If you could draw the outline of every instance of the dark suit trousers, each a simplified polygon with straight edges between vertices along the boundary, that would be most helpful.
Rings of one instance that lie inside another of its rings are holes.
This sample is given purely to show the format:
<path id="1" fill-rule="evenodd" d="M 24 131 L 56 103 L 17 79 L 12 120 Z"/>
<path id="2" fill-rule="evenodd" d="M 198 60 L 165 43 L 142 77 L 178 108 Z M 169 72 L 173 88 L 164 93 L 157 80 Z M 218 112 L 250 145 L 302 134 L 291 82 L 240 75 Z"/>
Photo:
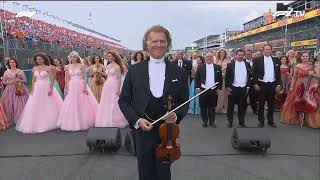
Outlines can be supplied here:
<path id="1" fill-rule="evenodd" d="M 205 124 L 207 124 L 208 121 L 208 119 L 210 124 L 214 122 L 215 120 L 215 108 L 217 104 L 217 101 L 218 97 L 216 89 L 212 90 L 211 89 L 200 95 L 199 100 L 201 115 L 202 119 Z M 203 91 L 205 89 L 203 88 L 199 88 Z"/>
<path id="2" fill-rule="evenodd" d="M 257 101 L 258 103 L 259 92 L 255 90 L 253 86 L 251 86 L 249 90 L 249 94 L 250 104 L 251 107 L 253 112 L 258 112 L 257 109 L 258 111 L 258 106 Z"/>
<path id="3" fill-rule="evenodd" d="M 155 154 L 155 150 L 157 146 L 160 142 L 160 139 L 158 133 L 158 128 L 154 128 L 151 132 L 146 132 L 140 129 L 136 130 L 134 130 L 136 141 L 137 158 L 138 162 L 139 180 L 171 180 L 171 173 L 170 171 L 171 163 L 163 162 L 159 161 L 156 157 Z"/>
<path id="4" fill-rule="evenodd" d="M 231 86 L 232 93 L 228 96 L 228 102 L 227 115 L 229 123 L 232 124 L 233 122 L 234 105 L 237 104 L 238 104 L 238 116 L 239 124 L 244 124 L 244 120 L 246 112 L 247 104 L 247 87 L 237 87 Z"/>
<path id="5" fill-rule="evenodd" d="M 268 108 L 267 117 L 268 123 L 273 123 L 274 121 L 273 115 L 274 113 L 274 105 L 275 91 L 276 83 L 274 82 L 270 83 L 272 82 L 265 83 L 263 82 L 259 82 L 258 84 L 260 87 L 259 95 L 258 102 L 259 100 L 258 115 L 258 120 L 263 123 L 264 123 L 265 118 L 264 117 L 264 108 L 265 102 L 266 100 L 268 104 Z"/>

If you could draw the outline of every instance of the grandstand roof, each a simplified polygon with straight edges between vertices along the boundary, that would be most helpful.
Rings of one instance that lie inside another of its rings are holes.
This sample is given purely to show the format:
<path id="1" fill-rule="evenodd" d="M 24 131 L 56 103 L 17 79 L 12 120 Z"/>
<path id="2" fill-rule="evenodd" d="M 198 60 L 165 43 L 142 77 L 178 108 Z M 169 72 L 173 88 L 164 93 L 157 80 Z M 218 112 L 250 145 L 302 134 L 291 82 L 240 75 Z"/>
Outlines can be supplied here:
<path id="1" fill-rule="evenodd" d="M 234 35 L 229 37 L 228 40 L 230 41 L 253 35 L 259 33 L 260 33 L 274 29 L 285 26 L 287 24 L 289 25 L 297 22 L 304 21 L 308 19 L 315 18 L 320 16 L 319 11 L 320 13 L 320 7 L 317 8 L 305 13 L 306 14 L 302 17 L 298 18 L 291 17 L 287 19 L 277 21 L 267 25 L 254 29 L 247 31 L 243 31 Z"/>
<path id="2" fill-rule="evenodd" d="M 219 35 L 215 35 L 211 34 L 213 35 L 209 35 L 208 34 L 207 39 L 211 39 L 218 38 L 220 37 L 220 33 Z M 203 37 L 203 38 L 197 40 L 192 43 L 198 43 L 204 41 L 204 39 L 207 37 Z"/>

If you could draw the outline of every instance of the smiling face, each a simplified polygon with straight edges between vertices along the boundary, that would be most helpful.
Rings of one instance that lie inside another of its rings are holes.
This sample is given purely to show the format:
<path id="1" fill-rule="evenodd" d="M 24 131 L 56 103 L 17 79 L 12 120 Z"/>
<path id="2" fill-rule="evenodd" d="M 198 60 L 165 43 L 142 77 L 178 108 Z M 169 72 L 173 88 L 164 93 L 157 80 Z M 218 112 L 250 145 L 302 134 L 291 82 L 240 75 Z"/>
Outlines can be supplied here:
<path id="1" fill-rule="evenodd" d="M 177 54 L 177 58 L 178 60 L 181 59 L 182 60 L 184 55 L 183 52 L 179 51 Z"/>
<path id="2" fill-rule="evenodd" d="M 264 46 L 263 50 L 263 54 L 268 57 L 272 55 L 272 50 L 271 46 Z"/>
<path id="3" fill-rule="evenodd" d="M 141 53 L 137 53 L 136 58 L 139 63 L 141 60 L 143 60 L 143 57 Z"/>
<path id="4" fill-rule="evenodd" d="M 115 61 L 115 57 L 110 53 L 108 53 L 106 57 L 107 60 L 111 63 Z"/>
<path id="5" fill-rule="evenodd" d="M 192 53 L 191 57 L 192 57 L 193 60 L 196 60 L 198 58 L 198 54 L 196 53 Z"/>
<path id="6" fill-rule="evenodd" d="M 198 65 L 203 63 L 202 62 L 202 61 L 200 57 L 197 57 L 196 61 Z"/>
<path id="7" fill-rule="evenodd" d="M 150 32 L 147 41 L 147 48 L 150 55 L 152 57 L 156 59 L 158 59 L 162 58 L 165 54 L 166 53 L 168 44 L 165 33 L 161 32 Z"/>
<path id="8" fill-rule="evenodd" d="M 69 56 L 70 62 L 73 63 L 77 63 L 78 57 L 75 55 L 73 54 Z"/>
<path id="9" fill-rule="evenodd" d="M 95 64 L 101 63 L 100 62 L 100 58 L 97 56 L 94 57 Z"/>
<path id="10" fill-rule="evenodd" d="M 236 53 L 236 60 L 241 61 L 243 61 L 245 57 L 245 52 L 241 51 L 240 51 Z"/>
<path id="11" fill-rule="evenodd" d="M 245 58 L 250 60 L 251 59 L 253 58 L 253 54 L 252 51 L 247 51 L 249 50 L 245 51 Z"/>
<path id="12" fill-rule="evenodd" d="M 220 58 L 221 60 L 225 59 L 226 56 L 226 52 L 223 50 L 222 49 L 219 53 Z"/>
<path id="13" fill-rule="evenodd" d="M 57 67 L 58 66 L 60 65 L 60 61 L 58 59 L 54 59 L 54 63 Z"/>
<path id="14" fill-rule="evenodd" d="M 37 56 L 36 59 L 37 64 L 39 65 L 43 65 L 44 64 L 44 60 L 41 56 Z"/>
<path id="15" fill-rule="evenodd" d="M 17 64 L 16 64 L 15 60 L 9 60 L 9 65 L 11 69 L 14 68 L 16 68 Z"/>
<path id="16" fill-rule="evenodd" d="M 302 63 L 308 63 L 309 61 L 309 54 L 305 52 L 305 54 L 304 52 L 301 56 L 301 59 Z"/>
<path id="17" fill-rule="evenodd" d="M 281 63 L 285 65 L 286 63 L 287 65 L 287 58 L 286 57 L 282 57 L 281 59 Z"/>
<path id="18" fill-rule="evenodd" d="M 282 54 L 283 56 L 282 51 L 277 51 L 276 53 L 276 57 L 281 58 Z"/>
<path id="19" fill-rule="evenodd" d="M 288 57 L 291 59 L 295 58 L 296 54 L 296 53 L 294 50 L 290 50 L 288 53 Z"/>
<path id="20" fill-rule="evenodd" d="M 214 53 L 209 52 L 207 53 L 206 53 L 205 57 L 205 61 L 208 65 L 209 64 L 213 63 L 214 58 L 212 57 L 214 57 L 213 54 Z"/>

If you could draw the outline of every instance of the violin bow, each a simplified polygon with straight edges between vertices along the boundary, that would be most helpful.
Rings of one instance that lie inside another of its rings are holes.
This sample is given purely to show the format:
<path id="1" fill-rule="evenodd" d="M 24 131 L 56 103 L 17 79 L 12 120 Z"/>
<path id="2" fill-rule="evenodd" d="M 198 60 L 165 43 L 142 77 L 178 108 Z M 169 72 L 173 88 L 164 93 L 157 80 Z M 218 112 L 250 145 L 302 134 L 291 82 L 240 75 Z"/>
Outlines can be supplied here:
<path id="1" fill-rule="evenodd" d="M 153 125 L 161 120 L 165 117 L 172 113 L 173 112 L 179 109 L 183 106 L 191 101 L 205 92 L 210 89 L 214 89 L 218 86 L 215 86 L 220 82 L 217 82 L 210 87 L 202 91 L 198 94 L 188 100 L 177 107 L 164 115 L 153 122 L 150 124 Z"/>

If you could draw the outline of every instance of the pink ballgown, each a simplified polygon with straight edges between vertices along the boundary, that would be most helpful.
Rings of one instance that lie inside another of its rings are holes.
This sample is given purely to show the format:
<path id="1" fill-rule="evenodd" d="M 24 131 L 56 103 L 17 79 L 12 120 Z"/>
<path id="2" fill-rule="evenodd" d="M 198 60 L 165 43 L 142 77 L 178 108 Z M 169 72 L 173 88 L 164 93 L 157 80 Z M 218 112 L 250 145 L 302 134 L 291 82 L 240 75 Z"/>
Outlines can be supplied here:
<path id="1" fill-rule="evenodd" d="M 62 99 L 54 87 L 52 90 L 52 95 L 48 96 L 50 85 L 50 80 L 49 75 L 47 71 L 35 71 L 34 76 L 36 79 L 34 86 L 33 93 L 29 97 L 24 109 L 16 125 L 16 130 L 23 133 L 39 133 L 49 131 L 58 128 L 56 124 L 58 119 L 59 114 L 63 103 Z"/>
<path id="2" fill-rule="evenodd" d="M 127 126 L 128 126 L 128 122 L 125 118 L 119 107 L 118 103 L 119 97 L 116 93 L 120 93 L 121 79 L 121 72 L 119 66 L 108 65 L 107 70 L 106 69 L 107 75 L 107 79 L 102 90 L 102 93 L 100 103 L 97 112 L 97 117 L 95 123 L 95 127 L 116 127 L 123 128 Z"/>
<path id="3" fill-rule="evenodd" d="M 57 125 L 63 130 L 69 131 L 73 131 L 86 130 L 89 128 L 94 126 L 94 122 L 96 117 L 96 111 L 98 106 L 98 102 L 87 84 L 86 83 L 86 88 L 88 92 L 87 96 L 83 91 L 84 81 L 82 78 L 82 73 L 80 68 L 75 69 L 73 70 L 69 68 L 69 73 L 70 79 L 68 87 L 69 89 L 65 98 L 62 109 L 59 116 Z"/>

